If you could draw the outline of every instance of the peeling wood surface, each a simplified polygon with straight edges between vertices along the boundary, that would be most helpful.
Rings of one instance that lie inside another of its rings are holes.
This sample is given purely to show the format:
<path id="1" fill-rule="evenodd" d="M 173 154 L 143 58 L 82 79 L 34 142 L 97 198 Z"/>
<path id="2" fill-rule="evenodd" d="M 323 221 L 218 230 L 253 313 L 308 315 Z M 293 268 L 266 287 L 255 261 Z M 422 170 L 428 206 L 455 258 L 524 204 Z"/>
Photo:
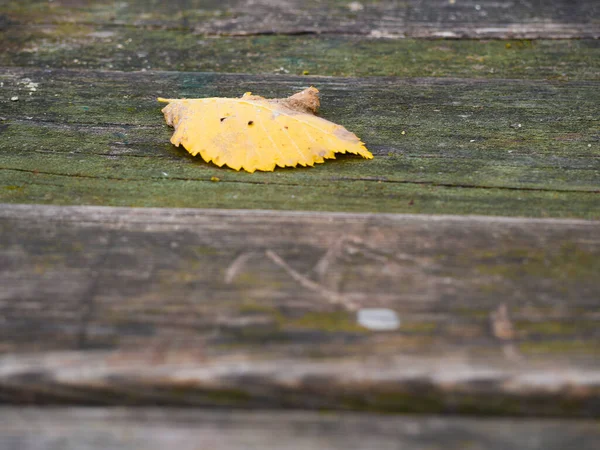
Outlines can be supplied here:
<path id="1" fill-rule="evenodd" d="M 169 448 L 188 450 L 207 448 L 214 450 L 253 449 L 272 449 L 297 450 L 316 449 L 329 450 L 338 449 L 417 450 L 428 449 L 461 450 L 468 446 L 475 449 L 504 450 L 508 448 L 523 450 L 562 450 L 570 448 L 585 450 L 595 450 L 600 437 L 599 424 L 595 421 L 580 421 L 449 418 L 418 416 L 393 417 L 355 414 L 291 412 L 286 413 L 190 410 L 130 409 L 55 409 L 12 408 L 0 410 L 0 447 L 4 449 L 36 450 L 62 448 L 89 450 L 121 449 L 126 450 L 162 450 Z"/>
<path id="2" fill-rule="evenodd" d="M 561 0 L 543 1 L 508 0 L 504 1 L 482 0 L 478 1 L 418 0 L 403 1 L 385 0 L 352 2 L 335 0 L 257 0 L 250 2 L 239 0 L 176 0 L 166 3 L 154 2 L 151 7 L 143 0 L 100 3 L 87 0 L 49 2 L 37 0 L 10 1 L 4 9 L 3 29 L 24 24 L 84 24 L 138 27 L 158 27 L 168 29 L 182 29 L 199 34 L 233 35 L 242 36 L 262 34 L 353 34 L 395 37 L 442 38 L 600 38 L 599 6 L 596 0 Z"/>
<path id="3" fill-rule="evenodd" d="M 397 412 L 593 416 L 600 414 L 599 319 L 600 226 L 598 222 L 439 216 L 367 215 L 233 211 L 22 206 L 2 205 L 0 212 L 1 317 L 0 398 L 7 403 L 57 403 L 129 405 L 150 404 L 204 406 L 322 408 Z M 357 323 L 357 313 L 366 308 L 387 308 L 400 319 L 396 330 L 374 331 Z"/>
<path id="4" fill-rule="evenodd" d="M 0 103 L 3 143 L 0 165 L 2 179 L 1 202 L 115 205 L 120 206 L 202 207 L 387 212 L 474 214 L 598 218 L 600 213 L 600 143 L 598 139 L 600 86 L 596 81 L 566 82 L 456 79 L 347 78 L 159 72 L 135 73 L 7 68 L 1 73 L 3 99 Z M 168 141 L 172 131 L 164 123 L 155 97 L 239 96 L 247 90 L 269 97 L 282 97 L 313 84 L 322 90 L 322 116 L 347 127 L 361 137 L 375 156 L 373 162 L 346 156 L 311 169 L 278 170 L 273 173 L 244 174 L 210 165 L 172 146 Z"/>

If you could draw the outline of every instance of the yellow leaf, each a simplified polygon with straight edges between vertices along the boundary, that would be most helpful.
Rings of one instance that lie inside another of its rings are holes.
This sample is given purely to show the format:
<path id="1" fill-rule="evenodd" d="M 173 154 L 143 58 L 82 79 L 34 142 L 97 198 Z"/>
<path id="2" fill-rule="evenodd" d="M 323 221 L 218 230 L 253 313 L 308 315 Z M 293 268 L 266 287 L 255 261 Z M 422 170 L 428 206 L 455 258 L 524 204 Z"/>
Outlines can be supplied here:
<path id="1" fill-rule="evenodd" d="M 277 167 L 312 166 L 316 163 L 322 163 L 327 158 L 335 158 L 335 153 L 353 153 L 369 159 L 374 158 L 358 137 L 341 126 L 314 115 L 319 107 L 318 89 L 311 87 L 286 99 L 266 99 L 247 92 L 241 98 L 167 99 L 159 98 L 158 101 L 169 103 L 162 111 L 168 124 L 176 128 L 170 142 L 177 146 L 182 145 L 192 155 L 199 155 L 206 161 L 221 166 L 225 165 L 237 170 L 256 171 L 272 171 Z"/>

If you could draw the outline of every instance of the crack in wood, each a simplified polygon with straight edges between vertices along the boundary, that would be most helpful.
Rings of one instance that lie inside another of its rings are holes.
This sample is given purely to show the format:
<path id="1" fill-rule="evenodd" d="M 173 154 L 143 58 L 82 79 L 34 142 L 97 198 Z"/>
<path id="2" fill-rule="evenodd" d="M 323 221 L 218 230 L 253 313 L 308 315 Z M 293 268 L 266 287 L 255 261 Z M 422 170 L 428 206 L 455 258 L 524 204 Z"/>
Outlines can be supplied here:
<path id="1" fill-rule="evenodd" d="M 599 194 L 600 190 L 564 189 L 537 188 L 529 187 L 497 186 L 478 185 L 443 183 L 428 181 L 394 180 L 374 178 L 331 177 L 330 181 L 350 181 L 382 183 L 407 184 L 451 188 L 520 191 L 547 192 L 566 193 L 589 194 Z M 97 176 L 82 174 L 69 174 L 28 169 L 0 167 L 0 170 L 15 171 L 36 174 L 40 174 L 63 177 L 83 178 L 132 182 L 152 179 L 152 180 L 214 182 L 209 179 L 167 176 L 161 177 L 131 178 L 126 178 L 103 176 Z M 296 183 L 284 183 L 268 181 L 257 181 L 220 179 L 220 183 L 233 183 L 261 185 L 300 186 L 305 186 L 307 185 Z M 327 186 L 325 185 L 311 183 L 310 186 Z M 113 156 L 123 156 L 121 155 L 110 155 Z"/>

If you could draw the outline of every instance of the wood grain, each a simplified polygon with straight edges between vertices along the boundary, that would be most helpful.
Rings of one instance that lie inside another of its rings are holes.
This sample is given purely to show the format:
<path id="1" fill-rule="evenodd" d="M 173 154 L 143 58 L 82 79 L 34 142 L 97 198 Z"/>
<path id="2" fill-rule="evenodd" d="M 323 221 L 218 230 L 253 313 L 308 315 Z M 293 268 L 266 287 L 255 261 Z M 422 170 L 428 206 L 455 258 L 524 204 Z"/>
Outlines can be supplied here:
<path id="1" fill-rule="evenodd" d="M 36 0 L 9 3 L 4 12 L 4 28 L 24 24 L 80 24 L 166 28 L 187 30 L 195 33 L 242 36 L 265 34 L 353 34 L 393 37 L 446 38 L 600 38 L 599 9 L 596 0 L 567 0 L 537 1 L 509 0 L 503 1 L 483 0 L 476 2 L 437 0 L 413 0 L 401 2 L 386 0 L 353 2 L 333 0 L 257 0 L 250 2 L 239 0 L 174 0 L 168 3 L 153 3 L 151 7 L 143 0 L 99 3 L 87 0 L 49 2 Z"/>
<path id="2" fill-rule="evenodd" d="M 179 29 L 148 29 L 143 31 L 130 27 L 75 25 L 70 26 L 56 25 L 35 26 L 22 25 L 6 31 L 0 38 L 3 50 L 0 54 L 0 66 L 12 66 L 135 71 L 142 70 L 166 70 L 260 74 L 282 74 L 334 76 L 375 76 L 549 79 L 564 81 L 600 80 L 600 39 L 565 40 L 489 40 L 457 39 L 435 40 L 411 38 L 393 39 L 351 35 L 270 35 L 239 37 L 224 36 L 207 38 Z"/>
<path id="3" fill-rule="evenodd" d="M 474 449 L 503 450 L 510 448 L 522 450 L 560 450 L 571 448 L 594 450 L 600 437 L 598 422 L 594 421 L 452 418 L 421 416 L 407 416 L 395 417 L 375 415 L 327 413 L 211 411 L 144 408 L 128 409 L 78 408 L 62 409 L 0 408 L 0 448 L 26 450 L 65 449 L 92 450 L 162 450 L 169 448 L 188 450 L 207 448 L 214 450 L 270 449 L 297 450 L 315 449 L 330 450 L 337 449 L 418 450 L 427 449 L 462 450 L 467 446 Z"/>
<path id="4" fill-rule="evenodd" d="M 146 404 L 399 411 L 441 413 L 596 416 L 600 413 L 599 302 L 600 223 L 585 221 L 533 220 L 473 217 L 338 214 L 1 205 L 0 212 L 0 311 L 3 322 L 0 331 L 0 398 L 9 403 L 50 403 L 132 405 Z M 383 332 L 370 330 L 357 323 L 357 311 L 366 308 L 389 308 L 400 318 L 400 328 Z"/>
<path id="5" fill-rule="evenodd" d="M 159 72 L 142 73 L 6 68 L 1 72 L 3 98 L 0 102 L 3 143 L 0 165 L 2 176 L 1 201 L 15 203 L 89 204 L 123 206 L 205 207 L 384 212 L 517 215 L 523 216 L 599 218 L 600 154 L 598 106 L 600 99 L 600 85 L 594 81 L 569 82 L 455 79 L 347 78 Z M 172 131 L 164 123 L 156 97 L 238 96 L 247 90 L 269 97 L 284 97 L 313 84 L 322 91 L 322 116 L 347 127 L 361 137 L 376 157 L 372 162 L 346 156 L 311 169 L 278 170 L 272 173 L 239 173 L 204 163 L 168 143 Z M 27 86 L 37 82 L 36 91 Z"/>

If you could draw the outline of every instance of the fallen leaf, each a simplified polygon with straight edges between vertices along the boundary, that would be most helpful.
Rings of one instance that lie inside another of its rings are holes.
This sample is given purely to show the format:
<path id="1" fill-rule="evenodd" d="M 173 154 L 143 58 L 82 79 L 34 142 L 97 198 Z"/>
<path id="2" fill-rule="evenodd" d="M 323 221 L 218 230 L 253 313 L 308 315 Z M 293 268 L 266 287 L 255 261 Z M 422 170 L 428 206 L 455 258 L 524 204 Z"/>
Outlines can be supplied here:
<path id="1" fill-rule="evenodd" d="M 169 99 L 159 98 L 158 101 L 169 103 L 162 111 L 168 125 L 173 126 L 175 131 L 170 141 L 176 146 L 182 145 L 192 155 L 199 155 L 206 161 L 221 166 L 225 165 L 236 170 L 256 171 L 272 171 L 277 167 L 312 166 L 316 163 L 323 163 L 326 158 L 335 158 L 335 153 L 353 153 L 368 159 L 374 158 L 357 136 L 343 127 L 314 115 L 320 105 L 317 88 L 311 87 L 285 99 L 268 99 L 248 93 L 239 98 Z"/>

